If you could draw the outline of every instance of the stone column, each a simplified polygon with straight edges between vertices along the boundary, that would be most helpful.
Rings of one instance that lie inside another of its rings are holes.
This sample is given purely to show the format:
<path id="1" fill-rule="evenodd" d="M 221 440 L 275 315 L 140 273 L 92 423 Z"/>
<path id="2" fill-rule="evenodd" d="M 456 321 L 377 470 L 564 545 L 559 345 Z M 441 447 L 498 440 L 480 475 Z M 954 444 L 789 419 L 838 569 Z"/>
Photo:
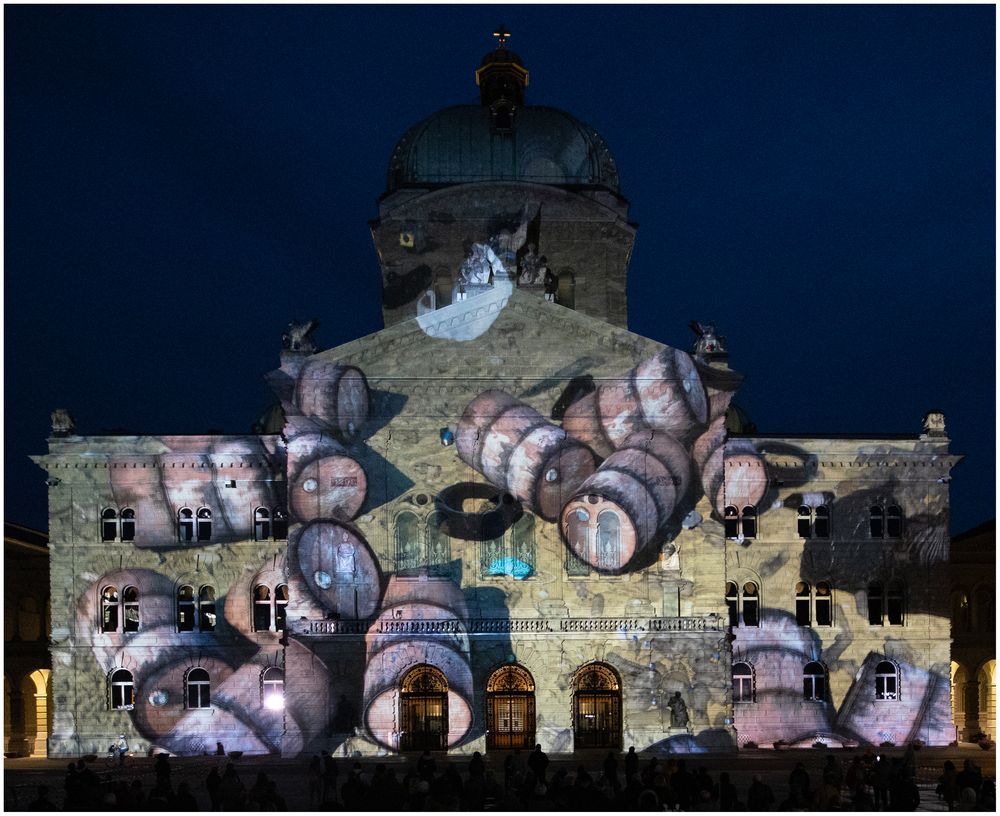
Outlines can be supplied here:
<path id="1" fill-rule="evenodd" d="M 36 726 L 36 731 L 31 756 L 45 758 L 47 756 L 48 720 L 48 706 L 47 695 L 44 693 L 34 695 L 35 704 Z"/>

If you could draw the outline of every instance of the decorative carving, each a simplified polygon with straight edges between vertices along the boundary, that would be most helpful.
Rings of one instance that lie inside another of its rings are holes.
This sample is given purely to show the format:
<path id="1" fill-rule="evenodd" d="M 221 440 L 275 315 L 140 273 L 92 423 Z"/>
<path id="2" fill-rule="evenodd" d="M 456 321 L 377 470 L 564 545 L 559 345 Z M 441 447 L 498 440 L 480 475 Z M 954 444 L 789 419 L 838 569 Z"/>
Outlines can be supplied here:
<path id="1" fill-rule="evenodd" d="M 617 678 L 609 668 L 600 664 L 592 664 L 585 667 L 578 673 L 574 685 L 575 690 L 598 690 L 619 691 L 619 684 Z"/>
<path id="2" fill-rule="evenodd" d="M 282 342 L 284 350 L 298 351 L 312 353 L 316 351 L 311 335 L 319 325 L 317 317 L 303 323 L 289 322 L 287 331 L 282 335 Z"/>
<path id="3" fill-rule="evenodd" d="M 487 684 L 487 692 L 513 691 L 524 692 L 531 692 L 535 690 L 534 682 L 530 674 L 520 666 L 514 665 L 506 665 L 495 671 L 490 677 Z"/>
<path id="4" fill-rule="evenodd" d="M 945 416 L 942 412 L 936 411 L 930 411 L 924 416 L 923 423 L 923 434 L 930 436 L 946 436 Z"/>
<path id="5" fill-rule="evenodd" d="M 718 335 L 714 324 L 703 324 L 696 321 L 692 321 L 688 324 L 698 337 L 693 346 L 693 353 L 700 356 L 723 353 L 727 352 L 726 345 L 726 338 Z"/>
<path id="6" fill-rule="evenodd" d="M 496 275 L 506 276 L 506 271 L 503 264 L 489 245 L 481 243 L 474 243 L 471 248 L 470 253 L 462 263 L 459 272 L 461 285 L 487 285 L 491 283 Z"/>
<path id="7" fill-rule="evenodd" d="M 52 432 L 54 436 L 64 436 L 71 435 L 75 430 L 75 422 L 67 409 L 61 408 L 57 408 L 51 414 L 51 422 Z"/>
<path id="8" fill-rule="evenodd" d="M 444 693 L 448 691 L 448 682 L 440 670 L 428 665 L 420 665 L 408 672 L 401 684 L 401 693 L 424 693 L 433 692 Z"/>

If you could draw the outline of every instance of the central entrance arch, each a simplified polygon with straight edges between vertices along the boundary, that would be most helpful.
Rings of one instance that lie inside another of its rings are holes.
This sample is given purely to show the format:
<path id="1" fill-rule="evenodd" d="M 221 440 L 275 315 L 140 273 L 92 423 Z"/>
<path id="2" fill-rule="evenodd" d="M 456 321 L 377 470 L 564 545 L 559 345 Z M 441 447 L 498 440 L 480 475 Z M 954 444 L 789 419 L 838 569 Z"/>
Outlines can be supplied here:
<path id="1" fill-rule="evenodd" d="M 601 663 L 592 663 L 579 670 L 574 681 L 573 709 L 574 749 L 603 748 L 620 750 L 622 745 L 621 686 L 618 676 L 611 667 Z"/>
<path id="2" fill-rule="evenodd" d="M 503 666 L 492 673 L 487 683 L 486 694 L 487 718 L 487 749 L 532 748 L 535 743 L 535 686 L 531 674 L 521 666 L 511 664 Z"/>
<path id="3" fill-rule="evenodd" d="M 400 750 L 439 750 L 447 748 L 448 724 L 448 683 L 443 673 L 435 667 L 425 664 L 414 667 L 403 678 L 400 689 L 401 709 Z"/>

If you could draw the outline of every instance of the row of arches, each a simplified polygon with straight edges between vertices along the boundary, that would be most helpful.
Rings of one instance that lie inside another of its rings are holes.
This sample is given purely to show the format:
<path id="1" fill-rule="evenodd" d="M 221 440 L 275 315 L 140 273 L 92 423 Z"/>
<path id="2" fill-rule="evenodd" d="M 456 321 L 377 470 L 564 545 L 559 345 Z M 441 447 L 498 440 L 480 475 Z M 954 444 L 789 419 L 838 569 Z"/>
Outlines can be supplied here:
<path id="1" fill-rule="evenodd" d="M 136 537 L 138 520 L 134 508 L 105 507 L 100 514 L 100 537 L 102 542 L 133 542 Z M 182 542 L 206 542 L 212 540 L 213 513 L 209 507 L 200 507 L 194 510 L 188 507 L 181 507 L 177 513 L 177 528 L 178 540 Z M 287 540 L 288 524 L 288 514 L 282 507 L 258 507 L 253 510 L 254 541 Z"/>
<path id="2" fill-rule="evenodd" d="M 895 701 L 900 699 L 900 670 L 897 664 L 889 660 L 883 660 L 876 664 L 872 689 L 873 699 L 877 701 Z M 751 661 L 743 660 L 734 663 L 732 667 L 733 704 L 756 703 L 757 671 Z M 818 661 L 809 661 L 802 669 L 803 700 L 817 702 L 827 702 L 829 698 L 828 672 L 826 667 Z"/>
<path id="3" fill-rule="evenodd" d="M 996 659 L 989 659 L 977 668 L 971 670 L 958 662 L 952 662 L 951 667 L 952 709 L 954 723 L 960 740 L 967 740 L 980 733 L 996 735 Z"/>
<path id="4" fill-rule="evenodd" d="M 535 724 L 535 682 L 530 672 L 519 664 L 508 664 L 495 670 L 487 680 L 485 698 L 486 748 L 490 750 L 530 748 L 536 743 Z M 437 750 L 447 747 L 448 729 L 448 680 L 441 670 L 429 664 L 421 664 L 410 669 L 400 680 L 399 748 L 404 751 Z M 622 742 L 622 693 L 620 680 L 614 669 L 604 663 L 592 663 L 582 668 L 573 680 L 573 728 L 575 749 L 596 748 L 620 749 Z"/>
<path id="5" fill-rule="evenodd" d="M 176 628 L 178 632 L 214 632 L 218 622 L 216 590 L 212 585 L 204 585 L 197 588 L 188 584 L 178 587 L 176 594 Z M 100 591 L 100 631 L 105 633 L 138 632 L 141 625 L 141 601 L 140 590 L 135 586 L 126 586 L 120 591 L 116 585 L 105 585 Z M 252 592 L 252 631 L 283 631 L 286 627 L 289 593 L 288 584 L 271 585 L 260 583 L 254 585 Z"/>
<path id="6" fill-rule="evenodd" d="M 865 597 L 869 626 L 903 626 L 905 618 L 906 596 L 905 585 L 901 579 L 894 579 L 887 582 L 873 581 L 867 585 Z M 833 592 L 831 584 L 825 581 L 817 582 L 814 586 L 804 581 L 798 581 L 794 589 L 795 615 L 797 624 L 801 626 L 831 626 L 833 622 Z M 729 626 L 759 627 L 761 623 L 761 585 L 753 580 L 739 584 L 733 580 L 725 584 L 725 600 L 727 605 Z"/>

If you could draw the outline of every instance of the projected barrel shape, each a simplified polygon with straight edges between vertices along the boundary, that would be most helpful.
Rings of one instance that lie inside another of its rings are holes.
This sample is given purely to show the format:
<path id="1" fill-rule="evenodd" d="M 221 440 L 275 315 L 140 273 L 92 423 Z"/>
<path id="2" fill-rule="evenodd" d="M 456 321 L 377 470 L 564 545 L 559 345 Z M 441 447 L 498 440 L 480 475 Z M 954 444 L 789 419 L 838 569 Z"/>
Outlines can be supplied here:
<path id="1" fill-rule="evenodd" d="M 261 507 L 271 509 L 277 505 L 268 456 L 259 440 L 252 438 L 222 441 L 213 445 L 211 451 L 211 459 L 214 465 L 214 484 L 220 517 L 216 525 L 218 533 L 213 532 L 213 538 L 247 539 L 253 536 L 252 525 L 256 508 Z"/>
<path id="2" fill-rule="evenodd" d="M 353 519 L 363 506 L 367 492 L 366 474 L 359 463 L 347 455 L 330 455 L 303 464 L 291 485 L 289 493 L 292 512 L 297 520 L 304 521 L 320 518 Z"/>
<path id="3" fill-rule="evenodd" d="M 140 464 L 135 467 L 111 467 L 110 474 L 112 493 L 119 508 L 134 510 L 137 522 L 133 546 L 141 549 L 177 546 L 178 537 L 176 532 L 174 510 L 167 502 L 163 487 L 161 469 L 149 462 L 145 468 Z"/>
<path id="4" fill-rule="evenodd" d="M 566 499 L 595 470 L 596 462 L 592 452 L 586 446 L 546 419 L 532 407 L 501 391 L 490 390 L 476 397 L 467 407 L 458 425 L 456 440 L 459 456 L 496 486 L 508 491 L 545 520 L 554 521 Z"/>
<path id="5" fill-rule="evenodd" d="M 345 618 L 364 618 L 375 614 L 380 594 L 380 574 L 375 557 L 364 538 L 352 527 L 332 521 L 319 521 L 308 525 L 302 530 L 296 545 L 296 563 L 309 591 L 324 608 Z"/>
<path id="6" fill-rule="evenodd" d="M 677 349 L 667 348 L 658 354 L 643 361 L 622 378 L 605 382 L 593 393 L 587 395 L 566 409 L 563 422 L 566 431 L 594 449 L 599 455 L 606 456 L 623 445 L 625 437 L 637 430 L 650 429 L 666 431 L 682 442 L 690 442 L 708 420 L 708 397 L 691 357 Z"/>
<path id="7" fill-rule="evenodd" d="M 384 608 L 366 635 L 366 666 L 364 674 L 364 722 L 368 731 L 380 744 L 395 750 L 413 747 L 450 747 L 465 738 L 472 723 L 473 684 L 464 600 L 458 587 L 450 581 L 432 578 L 422 582 L 404 581 L 392 578 L 387 589 Z M 404 695 L 415 688 L 427 693 L 428 697 L 408 703 Z M 438 721 L 421 733 L 412 732 L 425 726 L 424 713 Z M 437 733 L 441 743 L 433 746 L 425 743 Z M 416 719 L 410 716 L 414 711 L 422 716 Z"/>
<path id="8" fill-rule="evenodd" d="M 694 363 L 705 390 L 709 403 L 709 422 L 713 421 L 719 417 L 724 415 L 732 399 L 743 380 L 742 375 L 729 369 L 709 365 L 695 358 Z"/>
<path id="9" fill-rule="evenodd" d="M 724 416 L 719 416 L 695 442 L 692 453 L 699 471 L 703 488 L 717 513 L 721 516 L 727 504 L 741 508 L 748 505 L 757 506 L 767 492 L 768 478 L 764 460 L 750 440 L 741 438 L 727 439 Z"/>
<path id="10" fill-rule="evenodd" d="M 686 494 L 690 483 L 690 459 L 684 447 L 667 433 L 647 431 L 630 435 L 624 441 L 623 447 L 611 454 L 594 474 L 584 482 L 562 511 L 560 525 L 564 538 L 577 557 L 601 571 L 618 572 L 625 568 L 634 557 L 655 547 L 658 533 L 664 529 L 674 514 L 679 500 Z"/>
<path id="11" fill-rule="evenodd" d="M 184 453 L 162 454 L 159 459 L 165 496 L 169 507 L 176 509 L 185 507 L 195 511 L 202 507 L 207 507 L 212 512 L 214 521 L 216 502 L 216 494 L 210 457 L 206 454 Z M 213 524 L 213 532 L 218 533 L 223 528 Z"/>
<path id="12" fill-rule="evenodd" d="M 354 366 L 320 360 L 314 360 L 306 363 L 300 372 L 295 387 L 295 404 L 304 415 L 320 419 L 343 439 L 354 439 L 359 436 L 370 411 L 370 394 L 367 381 L 362 371 Z"/>

